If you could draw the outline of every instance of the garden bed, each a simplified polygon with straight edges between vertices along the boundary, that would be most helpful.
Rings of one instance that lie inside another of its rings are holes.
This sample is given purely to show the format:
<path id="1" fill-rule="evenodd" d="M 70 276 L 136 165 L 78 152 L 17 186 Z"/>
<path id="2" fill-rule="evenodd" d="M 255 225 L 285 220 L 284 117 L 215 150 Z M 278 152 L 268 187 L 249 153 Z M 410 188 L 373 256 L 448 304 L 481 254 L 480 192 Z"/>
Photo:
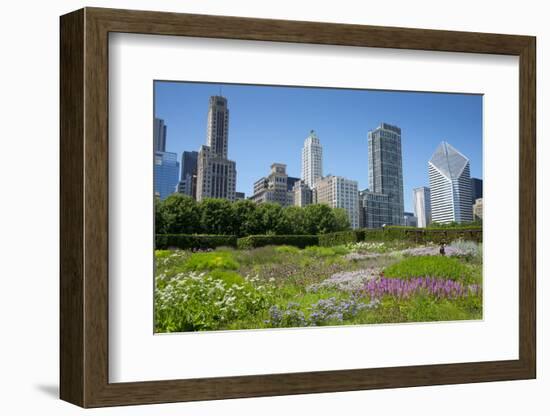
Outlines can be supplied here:
<path id="1" fill-rule="evenodd" d="M 219 247 L 214 250 L 195 252 L 191 250 L 156 250 L 155 332 L 168 332 L 313 326 L 482 319 L 482 253 L 480 244 L 472 242 L 457 242 L 448 246 L 449 256 L 434 255 L 437 246 L 416 244 L 409 241 L 368 242 L 364 241 L 328 247 L 310 246 L 303 248 L 287 245 L 237 249 L 233 247 Z"/>

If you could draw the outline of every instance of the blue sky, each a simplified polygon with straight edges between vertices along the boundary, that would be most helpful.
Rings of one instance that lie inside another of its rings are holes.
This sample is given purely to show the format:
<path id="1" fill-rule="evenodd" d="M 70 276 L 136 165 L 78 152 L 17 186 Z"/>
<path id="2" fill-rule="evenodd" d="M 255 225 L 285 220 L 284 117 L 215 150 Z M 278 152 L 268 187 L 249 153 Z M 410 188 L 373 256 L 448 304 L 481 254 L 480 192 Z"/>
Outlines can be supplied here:
<path id="1" fill-rule="evenodd" d="M 405 211 L 412 211 L 412 188 L 428 185 L 428 161 L 440 142 L 444 139 L 469 158 L 472 176 L 482 178 L 482 96 L 478 95 L 315 88 L 155 81 L 154 85 L 155 93 L 155 116 L 164 119 L 167 126 L 167 151 L 176 152 L 180 158 L 183 151 L 198 150 L 201 144 L 206 144 L 206 125 L 209 97 L 220 93 L 228 99 L 229 114 L 229 158 L 237 162 L 237 190 L 251 196 L 253 182 L 269 173 L 271 162 L 286 163 L 289 176 L 300 176 L 301 148 L 310 130 L 315 129 L 323 147 L 324 157 L 324 173 L 342 176 L 358 181 L 360 190 L 368 187 L 368 157 L 367 134 L 382 122 L 398 125 L 402 130 L 402 147 Z"/>

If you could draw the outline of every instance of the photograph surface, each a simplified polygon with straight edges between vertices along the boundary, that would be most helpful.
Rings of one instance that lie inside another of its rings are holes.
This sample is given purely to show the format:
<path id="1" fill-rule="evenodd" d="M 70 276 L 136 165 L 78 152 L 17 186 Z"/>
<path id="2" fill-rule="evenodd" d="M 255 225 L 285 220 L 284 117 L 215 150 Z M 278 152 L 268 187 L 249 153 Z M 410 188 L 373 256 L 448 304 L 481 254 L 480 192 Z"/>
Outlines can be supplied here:
<path id="1" fill-rule="evenodd" d="M 155 333 L 309 327 L 470 320 L 482 320 L 483 122 L 483 95 L 466 94 L 163 81 L 155 81 L 152 144 L 154 183 L 153 193 L 155 224 L 154 329 Z"/>

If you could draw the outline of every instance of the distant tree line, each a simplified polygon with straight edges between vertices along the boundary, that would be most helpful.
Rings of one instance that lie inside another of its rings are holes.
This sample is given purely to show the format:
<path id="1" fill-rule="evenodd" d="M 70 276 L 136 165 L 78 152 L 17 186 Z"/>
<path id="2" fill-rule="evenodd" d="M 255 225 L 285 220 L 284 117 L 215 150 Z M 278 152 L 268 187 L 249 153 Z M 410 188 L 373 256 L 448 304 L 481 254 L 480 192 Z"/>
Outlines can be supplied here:
<path id="1" fill-rule="evenodd" d="M 188 196 L 180 194 L 172 194 L 163 200 L 155 199 L 155 234 L 200 234 L 233 235 L 240 237 L 251 235 L 314 235 L 347 230 L 351 229 L 347 213 L 343 208 L 332 208 L 323 204 L 313 204 L 302 208 L 294 206 L 283 207 L 278 204 L 270 203 L 258 204 L 249 200 L 240 200 L 233 202 L 223 199 L 205 199 L 199 202 Z"/>

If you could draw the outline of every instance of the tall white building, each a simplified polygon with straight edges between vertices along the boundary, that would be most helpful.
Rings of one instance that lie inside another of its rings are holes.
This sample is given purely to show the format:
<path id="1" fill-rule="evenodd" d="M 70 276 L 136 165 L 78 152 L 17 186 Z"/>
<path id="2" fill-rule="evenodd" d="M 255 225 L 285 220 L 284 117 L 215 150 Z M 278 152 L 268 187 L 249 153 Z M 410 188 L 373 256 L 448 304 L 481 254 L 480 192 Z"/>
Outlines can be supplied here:
<path id="1" fill-rule="evenodd" d="M 417 219 L 417 226 L 423 228 L 427 227 L 431 221 L 431 199 L 430 188 L 426 187 L 421 187 L 413 189 L 413 202 L 414 214 Z"/>
<path id="2" fill-rule="evenodd" d="M 323 175 L 322 157 L 323 157 L 321 144 L 315 132 L 311 129 L 310 135 L 305 140 L 302 152 L 302 173 L 301 178 L 304 183 L 312 189 L 315 185 L 315 184 Z"/>
<path id="3" fill-rule="evenodd" d="M 431 200 L 432 221 L 439 223 L 455 222 L 459 223 L 472 221 L 473 217 L 472 212 L 471 195 L 470 164 L 468 159 L 456 149 L 446 142 L 442 142 L 438 147 L 428 163 Z"/>
<path id="4" fill-rule="evenodd" d="M 348 214 L 350 224 L 353 229 L 359 228 L 359 200 L 358 185 L 357 181 L 350 180 L 343 177 L 331 175 L 318 180 L 315 187 L 315 198 L 317 203 L 322 203 L 326 204 L 332 208 L 344 208 Z"/>
<path id="5" fill-rule="evenodd" d="M 227 98 L 220 96 L 211 96 L 209 102 L 209 106 L 207 124 L 207 146 L 203 145 L 199 151 L 197 163 L 197 200 L 200 201 L 205 198 L 218 198 L 227 199 L 231 201 L 235 201 L 236 181 L 236 163 L 227 158 L 228 152 L 228 134 L 229 112 L 227 105 Z"/>

